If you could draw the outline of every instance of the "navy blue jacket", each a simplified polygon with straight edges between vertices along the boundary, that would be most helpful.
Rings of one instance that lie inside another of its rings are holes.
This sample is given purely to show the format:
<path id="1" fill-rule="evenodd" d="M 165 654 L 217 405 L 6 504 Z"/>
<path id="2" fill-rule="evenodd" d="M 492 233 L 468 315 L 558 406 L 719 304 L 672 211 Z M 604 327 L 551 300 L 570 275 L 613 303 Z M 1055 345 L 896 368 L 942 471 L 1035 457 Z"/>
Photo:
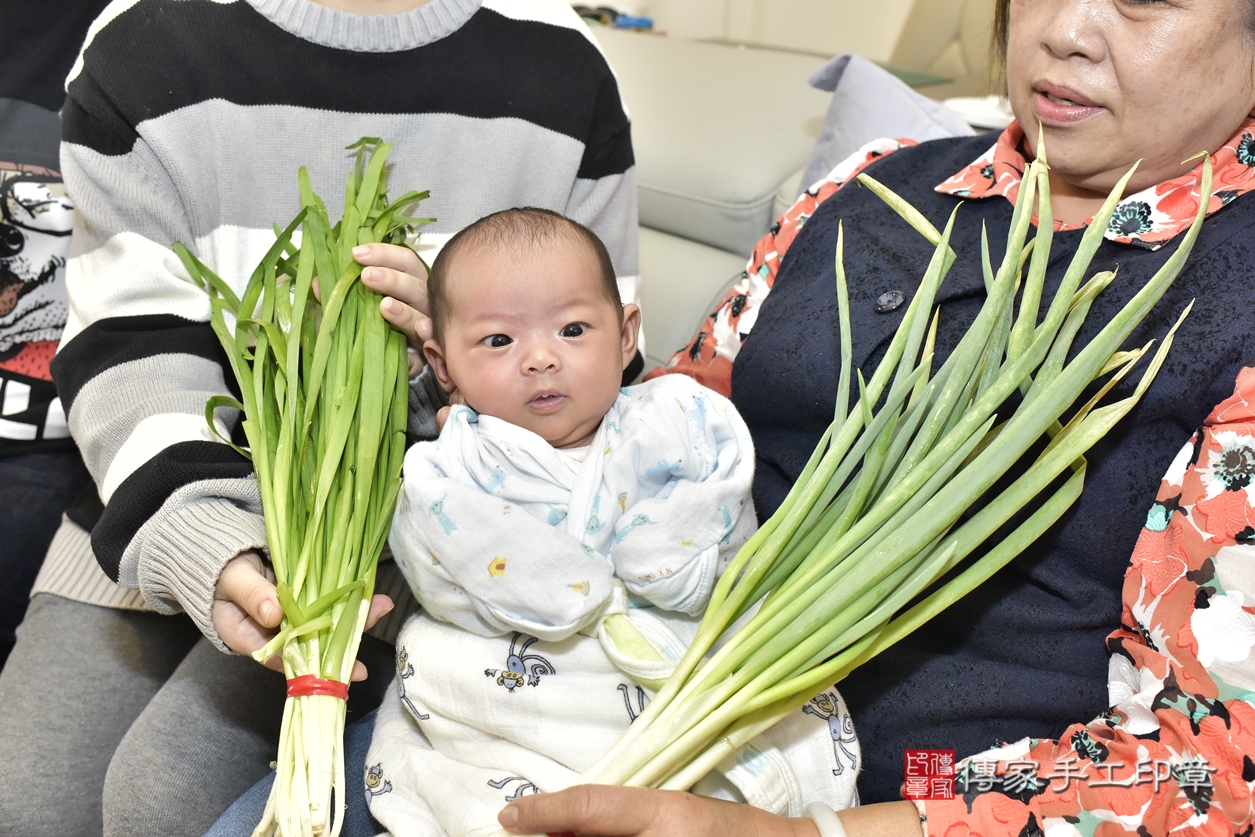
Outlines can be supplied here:
<path id="1" fill-rule="evenodd" d="M 1232 393 L 1237 371 L 1255 360 L 1255 193 L 1248 193 L 1208 218 L 1184 271 L 1127 343 L 1126 349 L 1161 337 L 1192 298 L 1197 301 L 1158 377 L 1134 411 L 1090 452 L 1086 486 L 1079 502 L 1031 548 L 976 591 L 927 626 L 852 674 L 840 686 L 854 716 L 865 760 L 860 786 L 864 803 L 899 799 L 905 749 L 954 749 L 959 757 L 1026 736 L 1056 738 L 1071 722 L 1088 722 L 1107 707 L 1105 636 L 1120 624 L 1122 575 L 1162 476 L 1177 452 L 1214 406 Z M 855 365 L 870 377 L 907 308 L 877 314 L 874 302 L 885 292 L 898 289 L 911 299 L 933 249 L 867 189 L 851 184 L 820 205 L 786 253 L 775 284 L 734 364 L 731 396 L 751 430 L 758 453 L 754 497 L 761 520 L 778 507 L 830 421 L 840 363 L 833 261 L 839 219 L 844 225 Z M 995 268 L 1001 258 L 1013 206 L 1003 198 L 967 202 L 959 211 L 952 243 L 959 260 L 938 293 L 941 315 L 934 368 L 939 367 L 974 318 L 985 295 L 980 266 L 980 226 L 987 224 Z M 934 141 L 898 151 L 871 165 L 867 172 L 906 198 L 941 230 L 959 199 L 933 191 L 936 185 L 977 158 L 995 139 L 988 136 Z M 1097 252 L 1089 274 L 1119 267 L 1118 277 L 1097 301 L 1075 345 L 1086 343 L 1176 249 L 1176 240 L 1155 251 L 1106 241 Z M 1082 235 L 1072 230 L 1054 236 L 1042 309 L 1048 305 Z M 1130 394 L 1140 368 L 1107 397 L 1111 400 Z"/>

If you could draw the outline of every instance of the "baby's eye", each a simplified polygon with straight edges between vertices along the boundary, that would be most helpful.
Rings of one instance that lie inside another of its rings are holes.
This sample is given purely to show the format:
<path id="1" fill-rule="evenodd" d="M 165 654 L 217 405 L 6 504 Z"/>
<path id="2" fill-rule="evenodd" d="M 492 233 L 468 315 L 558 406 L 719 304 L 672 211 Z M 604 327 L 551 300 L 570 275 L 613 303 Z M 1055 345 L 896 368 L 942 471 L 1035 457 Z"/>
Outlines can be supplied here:
<path id="1" fill-rule="evenodd" d="M 567 338 L 574 338 L 582 336 L 585 332 L 586 328 L 583 324 L 577 323 L 573 323 L 565 326 L 561 332 L 561 336 Z"/>
<path id="2" fill-rule="evenodd" d="M 510 344 L 512 340 L 509 336 L 502 334 L 495 334 L 487 337 L 482 341 L 488 346 L 492 348 L 501 348 Z"/>

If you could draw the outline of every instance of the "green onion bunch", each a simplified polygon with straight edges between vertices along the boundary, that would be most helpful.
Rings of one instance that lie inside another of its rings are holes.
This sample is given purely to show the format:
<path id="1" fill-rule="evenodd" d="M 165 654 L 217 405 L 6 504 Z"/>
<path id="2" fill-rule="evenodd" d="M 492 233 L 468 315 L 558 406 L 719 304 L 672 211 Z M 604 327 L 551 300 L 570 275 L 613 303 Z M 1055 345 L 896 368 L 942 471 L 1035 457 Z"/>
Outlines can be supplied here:
<path id="1" fill-rule="evenodd" d="M 1116 278 L 1112 271 L 1082 281 L 1133 170 L 1120 181 L 1084 234 L 1080 246 L 1044 315 L 1041 302 L 1053 231 L 1045 148 L 1039 143 L 1040 156 L 1027 170 L 1016 202 L 1004 259 L 994 272 L 986 238 L 981 237 L 987 298 L 974 322 L 939 369 L 933 370 L 936 292 L 956 258 L 949 245 L 955 214 L 941 233 L 907 202 L 865 174 L 858 178 L 937 248 L 884 358 L 868 382 L 861 373 L 852 379 L 848 299 L 842 262 L 843 234 L 839 229 L 835 267 L 841 338 L 841 368 L 834 419 L 783 504 L 736 556 L 716 587 L 694 643 L 645 711 L 579 782 L 686 789 L 758 734 L 979 586 L 1051 526 L 1080 495 L 1085 473 L 1084 453 L 1133 407 L 1152 381 L 1188 308 L 1155 351 L 1132 395 L 1107 406 L 1098 401 L 1151 350 L 1151 343 L 1128 353 L 1118 349 L 1176 278 L 1198 235 L 1207 200 L 1173 256 L 1086 346 L 1072 345 L 1096 297 Z M 1204 159 L 1201 194 L 1210 195 L 1211 162 Z M 1106 375 L 1096 394 L 1082 401 L 1082 394 Z M 1036 236 L 1027 241 L 1035 211 L 1038 219 Z M 855 406 L 847 411 L 853 385 L 858 386 Z M 750 614 L 748 621 L 732 633 L 729 626 Z M 727 632 L 726 642 L 712 655 L 711 649 Z"/>
<path id="2" fill-rule="evenodd" d="M 428 193 L 410 192 L 390 203 L 384 191 L 385 165 L 391 146 L 373 137 L 348 146 L 358 154 L 345 194 L 343 219 L 332 226 L 324 202 L 313 192 L 306 168 L 298 171 L 302 211 L 278 236 L 251 276 L 241 296 L 179 243 L 174 248 L 190 274 L 211 295 L 211 323 L 230 361 L 242 397 L 214 396 L 205 406 L 211 429 L 217 409 L 241 410 L 247 450 L 221 439 L 252 460 L 261 494 L 269 551 L 284 619 L 276 636 L 254 655 L 260 662 L 280 653 L 288 680 L 305 676 L 348 684 L 375 584 L 377 561 L 389 530 L 400 483 L 408 405 L 408 374 L 405 337 L 386 323 L 379 310 L 380 296 L 364 287 L 351 249 L 362 243 L 404 243 L 413 226 L 424 222 L 405 213 Z M 309 835 L 339 834 L 342 819 L 331 810 L 346 800 L 343 755 L 344 699 L 322 693 L 286 699 L 275 779 L 258 834 Z"/>

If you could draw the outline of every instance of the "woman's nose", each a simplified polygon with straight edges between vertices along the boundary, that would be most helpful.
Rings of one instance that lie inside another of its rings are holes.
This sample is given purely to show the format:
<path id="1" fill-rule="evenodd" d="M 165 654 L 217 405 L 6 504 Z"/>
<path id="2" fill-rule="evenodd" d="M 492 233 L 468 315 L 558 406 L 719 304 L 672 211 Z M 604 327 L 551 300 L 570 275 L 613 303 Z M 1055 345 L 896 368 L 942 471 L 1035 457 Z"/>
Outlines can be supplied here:
<path id="1" fill-rule="evenodd" d="M 1043 45 L 1059 58 L 1065 59 L 1075 56 L 1094 63 L 1103 62 L 1107 51 L 1103 30 L 1109 16 L 1114 10 L 1110 0 L 1033 0 L 1032 4 L 1038 7 L 1032 14 L 1041 14 L 1048 17 L 1041 29 Z"/>

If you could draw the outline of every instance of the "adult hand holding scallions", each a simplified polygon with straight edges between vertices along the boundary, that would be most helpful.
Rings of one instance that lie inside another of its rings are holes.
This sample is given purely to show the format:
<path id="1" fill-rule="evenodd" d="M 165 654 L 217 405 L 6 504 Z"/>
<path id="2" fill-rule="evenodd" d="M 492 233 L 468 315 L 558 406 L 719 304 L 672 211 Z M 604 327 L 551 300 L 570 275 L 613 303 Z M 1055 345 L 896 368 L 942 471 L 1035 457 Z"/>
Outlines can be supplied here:
<path id="1" fill-rule="evenodd" d="M 275 635 L 284 615 L 275 591 L 274 576 L 262 556 L 252 550 L 240 554 L 228 562 L 219 578 L 211 613 L 215 630 L 226 646 L 237 653 L 250 656 L 265 646 Z M 367 631 L 393 608 L 393 601 L 387 596 L 376 593 L 372 598 L 365 625 Z M 363 681 L 369 673 L 360 661 L 354 664 L 351 681 Z M 262 663 L 275 671 L 283 671 L 282 661 L 276 653 Z"/>

